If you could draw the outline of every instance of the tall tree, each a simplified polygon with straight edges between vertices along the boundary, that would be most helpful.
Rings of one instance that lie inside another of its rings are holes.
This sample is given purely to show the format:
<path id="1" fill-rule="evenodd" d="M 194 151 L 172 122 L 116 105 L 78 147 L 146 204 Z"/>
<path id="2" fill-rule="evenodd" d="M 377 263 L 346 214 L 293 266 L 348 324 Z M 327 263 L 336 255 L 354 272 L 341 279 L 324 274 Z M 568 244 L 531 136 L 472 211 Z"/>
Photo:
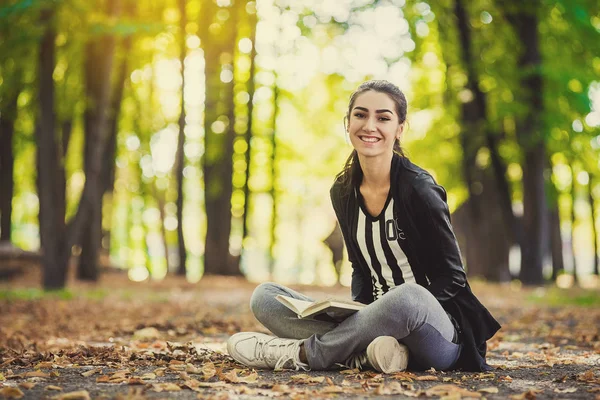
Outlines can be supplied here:
<path id="1" fill-rule="evenodd" d="M 277 163 L 278 159 L 277 142 L 277 121 L 279 114 L 279 96 L 280 90 L 277 83 L 277 73 L 274 71 L 275 79 L 274 78 L 275 83 L 273 89 L 273 110 L 271 124 L 271 158 L 270 162 L 271 168 L 271 180 L 270 193 L 272 201 L 270 228 L 269 255 L 269 272 L 272 277 L 276 261 L 275 257 L 276 235 L 276 230 L 278 222 L 278 205 L 279 201 L 278 190 L 278 184 Z"/>
<path id="2" fill-rule="evenodd" d="M 564 260 L 562 248 L 563 244 L 561 231 L 559 207 L 558 200 L 559 192 L 554 183 L 550 182 L 548 185 L 548 207 L 549 229 L 549 243 L 552 260 L 552 281 L 556 281 L 557 276 L 564 272 Z"/>
<path id="3" fill-rule="evenodd" d="M 12 202 L 14 191 L 14 164 L 13 141 L 14 128 L 17 115 L 17 102 L 20 92 L 21 80 L 20 73 L 16 72 L 11 79 L 12 83 L 11 90 L 7 90 L 4 94 L 0 96 L 0 186 L 2 189 L 0 192 L 0 241 L 11 241 L 12 211 Z M 8 82 L 4 83 L 9 86 Z"/>
<path id="4" fill-rule="evenodd" d="M 243 189 L 244 193 L 244 204 L 242 228 L 242 238 L 243 242 L 249 234 L 249 218 L 250 210 L 251 192 L 249 183 L 252 171 L 251 167 L 252 163 L 252 143 L 254 120 L 254 97 L 256 89 L 255 79 L 256 73 L 256 33 L 257 17 L 256 10 L 248 10 L 250 7 L 245 7 L 248 13 L 248 17 L 251 30 L 251 37 L 252 47 L 250 55 L 250 75 L 247 86 L 249 98 L 248 105 L 248 121 L 244 137 L 247 147 L 244 157 L 246 168 L 244 185 Z"/>
<path id="5" fill-rule="evenodd" d="M 205 151 L 203 158 L 203 168 L 205 192 L 205 206 L 207 221 L 204 261 L 204 274 L 239 275 L 239 259 L 232 257 L 229 251 L 229 243 L 232 217 L 231 206 L 233 162 L 233 142 L 235 138 L 234 121 L 235 116 L 234 111 L 233 72 L 237 37 L 235 28 L 238 17 L 238 8 L 245 3 L 239 0 L 228 7 L 220 7 L 212 2 L 203 3 L 202 17 L 200 33 L 205 62 L 205 111 L 204 115 Z"/>
<path id="6" fill-rule="evenodd" d="M 512 1 L 502 3 L 504 14 L 521 42 L 520 56 L 518 62 L 521 90 L 517 97 L 526 110 L 516 116 L 517 139 L 522 150 L 522 159 L 521 166 L 523 173 L 522 183 L 523 197 L 523 235 L 521 245 L 521 268 L 519 278 L 525 285 L 543 284 L 543 235 L 546 213 L 546 204 L 544 172 L 546 161 L 546 151 L 542 125 L 543 105 L 542 54 L 541 56 L 538 26 L 540 2 L 526 2 Z"/>
<path id="7" fill-rule="evenodd" d="M 589 174 L 588 191 L 588 201 L 590 206 L 591 212 L 592 233 L 593 237 L 593 274 L 597 276 L 600 275 L 599 266 L 600 262 L 600 258 L 598 254 L 599 246 L 598 240 L 597 219 L 598 217 L 596 211 L 594 193 L 593 193 L 595 181 L 595 174 Z"/>
<path id="8" fill-rule="evenodd" d="M 40 234 L 43 245 L 42 263 L 43 267 L 43 283 L 45 289 L 57 289 L 64 287 L 69 253 L 66 245 L 66 229 L 63 215 L 58 210 L 64 209 L 64 204 L 59 204 L 61 197 L 57 194 L 56 187 L 59 182 L 58 142 L 55 132 L 55 115 L 53 74 L 55 65 L 55 43 L 56 39 L 55 20 L 55 9 L 50 5 L 41 11 L 41 25 L 45 27 L 40 46 L 38 72 L 40 109 L 36 127 L 38 146 L 38 189 L 40 201 Z"/>
<path id="9" fill-rule="evenodd" d="M 180 98 L 181 104 L 180 114 L 178 122 L 179 128 L 177 148 L 174 169 L 177 192 L 176 204 L 177 210 L 177 227 L 178 247 L 179 263 L 177 271 L 177 275 L 185 275 L 186 271 L 187 255 L 183 230 L 183 206 L 184 202 L 183 183 L 183 171 L 185 163 L 184 145 L 185 141 L 185 120 L 186 116 L 185 111 L 185 60 L 187 52 L 186 39 L 187 13 L 186 15 L 186 0 L 178 0 L 180 19 L 180 32 L 179 43 L 180 59 L 181 77 L 182 81 Z"/>
<path id="10" fill-rule="evenodd" d="M 108 152 L 111 134 L 109 117 L 112 92 L 112 84 L 111 80 L 116 43 L 116 37 L 112 34 L 106 34 L 89 40 L 85 49 L 85 82 L 87 105 L 84 118 L 85 130 L 85 157 L 84 169 L 86 176 L 86 186 L 90 186 L 87 199 L 89 207 L 81 239 L 81 251 L 77 275 L 79 279 L 88 280 L 98 280 L 98 260 L 102 239 L 102 202 L 104 191 L 102 184 L 102 172 L 106 163 L 105 157 Z M 107 0 L 105 4 L 106 14 L 110 17 L 116 17 L 119 11 L 119 0 Z"/>
<path id="11" fill-rule="evenodd" d="M 466 73 L 465 88 L 470 95 L 463 97 L 461 107 L 461 143 L 463 151 L 463 174 L 469 194 L 467 204 L 469 233 L 467 243 L 467 267 L 471 275 L 479 275 L 494 281 L 506 281 L 510 279 L 508 267 L 508 253 L 515 224 L 512 209 L 511 195 L 506 176 L 506 167 L 498 151 L 498 134 L 492 132 L 488 121 L 486 96 L 480 88 L 480 82 L 477 70 L 476 60 L 473 56 L 474 47 L 468 13 L 462 0 L 455 0 L 454 7 L 463 67 Z M 486 146 L 492 163 L 490 167 L 480 167 L 477 162 L 477 154 Z"/>
<path id="12" fill-rule="evenodd" d="M 577 270 L 578 270 L 577 265 L 576 251 L 575 238 L 575 226 L 577 222 L 576 212 L 577 186 L 576 184 L 577 178 L 575 170 L 573 163 L 571 163 L 571 186 L 570 195 L 571 199 L 570 216 L 571 227 L 570 230 L 571 253 L 572 267 L 573 282 L 578 285 Z"/>
<path id="13" fill-rule="evenodd" d="M 114 204 L 113 196 L 116 170 L 114 161 L 117 155 L 117 140 L 119 128 L 119 121 L 121 114 L 121 105 L 123 100 L 125 88 L 129 79 L 130 61 L 129 53 L 132 45 L 133 36 L 129 35 L 123 39 L 122 50 L 122 55 L 116 68 L 116 73 L 110 108 L 108 127 L 110 134 L 107 145 L 107 153 L 106 160 L 113 160 L 104 164 L 102 172 L 101 183 L 102 193 L 110 199 L 111 211 Z M 108 229 L 103 235 L 106 242 L 106 249 L 110 250 L 111 242 L 111 233 Z M 131 13 L 131 9 L 126 10 Z"/>

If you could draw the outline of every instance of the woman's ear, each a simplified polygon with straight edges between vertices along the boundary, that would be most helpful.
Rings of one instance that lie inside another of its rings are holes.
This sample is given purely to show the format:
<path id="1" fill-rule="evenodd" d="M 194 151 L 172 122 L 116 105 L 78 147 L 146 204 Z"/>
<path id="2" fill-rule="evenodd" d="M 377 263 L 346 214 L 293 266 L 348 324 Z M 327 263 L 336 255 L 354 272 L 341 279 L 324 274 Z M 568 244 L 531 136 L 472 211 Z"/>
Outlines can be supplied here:
<path id="1" fill-rule="evenodd" d="M 396 137 L 399 141 L 404 130 L 405 124 L 406 123 L 403 123 L 399 125 L 396 133 Z"/>

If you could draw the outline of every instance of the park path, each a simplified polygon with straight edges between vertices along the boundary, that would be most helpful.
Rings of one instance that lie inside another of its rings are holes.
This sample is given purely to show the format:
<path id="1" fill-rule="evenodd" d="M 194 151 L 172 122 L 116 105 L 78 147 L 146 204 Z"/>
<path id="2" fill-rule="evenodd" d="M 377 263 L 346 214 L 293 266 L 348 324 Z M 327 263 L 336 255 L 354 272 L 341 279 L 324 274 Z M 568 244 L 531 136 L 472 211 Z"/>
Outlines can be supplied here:
<path id="1" fill-rule="evenodd" d="M 489 362 L 495 369 L 489 373 L 438 372 L 406 373 L 383 375 L 372 372 L 338 371 L 301 373 L 294 371 L 253 371 L 236 364 L 225 353 L 225 340 L 229 335 L 242 330 L 263 330 L 250 313 L 247 304 L 255 284 L 241 279 L 208 277 L 194 285 L 173 277 L 160 282 L 131 283 L 121 274 L 108 274 L 98 285 L 72 284 L 69 292 L 40 296 L 38 291 L 26 289 L 27 281 L 0 285 L 0 397 L 34 399 L 112 398 L 129 399 L 158 398 L 213 398 L 217 399 L 284 398 L 337 398 L 392 397 L 520 399 L 600 399 L 600 310 L 599 306 L 551 305 L 544 303 L 545 289 L 523 290 L 513 286 L 472 283 L 475 293 L 503 325 L 503 329 L 489 342 Z M 315 297 L 330 295 L 348 297 L 349 288 L 294 287 Z"/>

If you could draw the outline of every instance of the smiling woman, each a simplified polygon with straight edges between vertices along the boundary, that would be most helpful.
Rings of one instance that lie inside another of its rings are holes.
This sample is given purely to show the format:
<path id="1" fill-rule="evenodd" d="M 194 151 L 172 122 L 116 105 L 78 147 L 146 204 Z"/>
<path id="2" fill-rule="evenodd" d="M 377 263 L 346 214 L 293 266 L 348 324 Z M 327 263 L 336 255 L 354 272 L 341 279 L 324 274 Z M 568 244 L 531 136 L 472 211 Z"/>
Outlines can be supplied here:
<path id="1" fill-rule="evenodd" d="M 237 361 L 249 367 L 259 368 L 319 370 L 328 369 L 340 363 L 353 368 L 370 368 L 388 374 L 409 368 L 447 370 L 460 368 L 471 371 L 483 371 L 491 369 L 486 362 L 486 342 L 501 327 L 472 293 L 466 279 L 457 242 L 452 229 L 444 189 L 436 183 L 428 172 L 411 163 L 402 153 L 399 142 L 406 118 L 407 104 L 403 93 L 394 85 L 386 81 L 367 81 L 351 96 L 347 114 L 347 130 L 354 149 L 344 169 L 338 176 L 331 190 L 331 198 L 352 266 L 352 298 L 366 306 L 340 323 L 331 321 L 300 319 L 275 299 L 282 294 L 299 300 L 312 301 L 309 297 L 278 284 L 268 283 L 257 286 L 251 300 L 251 308 L 256 318 L 276 336 L 247 332 L 236 333 L 228 341 L 228 352 Z"/>

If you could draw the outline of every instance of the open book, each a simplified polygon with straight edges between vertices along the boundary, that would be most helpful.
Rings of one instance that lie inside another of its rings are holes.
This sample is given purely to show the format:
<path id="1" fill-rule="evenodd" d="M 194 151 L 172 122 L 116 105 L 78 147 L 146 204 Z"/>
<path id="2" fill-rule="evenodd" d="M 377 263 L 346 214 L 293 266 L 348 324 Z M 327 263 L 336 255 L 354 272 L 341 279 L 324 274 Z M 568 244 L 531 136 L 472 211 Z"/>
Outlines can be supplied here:
<path id="1" fill-rule="evenodd" d="M 299 318 L 307 318 L 329 320 L 340 322 L 367 305 L 360 303 L 349 300 L 331 299 L 332 298 L 313 302 L 296 299 L 285 295 L 279 295 L 275 297 L 278 301 L 297 314 Z"/>

